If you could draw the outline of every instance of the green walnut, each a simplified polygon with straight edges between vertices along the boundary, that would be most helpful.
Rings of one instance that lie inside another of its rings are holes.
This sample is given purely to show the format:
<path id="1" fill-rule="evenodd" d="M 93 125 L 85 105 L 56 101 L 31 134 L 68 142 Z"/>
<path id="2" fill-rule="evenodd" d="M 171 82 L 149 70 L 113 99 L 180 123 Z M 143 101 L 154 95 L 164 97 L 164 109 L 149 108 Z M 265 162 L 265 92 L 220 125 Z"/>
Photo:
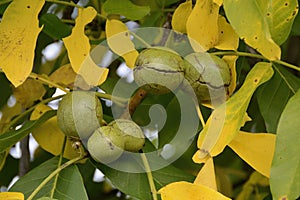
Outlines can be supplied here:
<path id="1" fill-rule="evenodd" d="M 144 144 L 145 144 L 145 140 L 143 132 L 139 126 L 134 122 L 130 120 L 122 119 L 118 119 L 112 122 L 108 125 L 120 131 L 120 135 L 122 136 L 124 143 L 124 150 L 134 152 L 136 152 L 143 148 Z"/>
<path id="2" fill-rule="evenodd" d="M 96 161 L 102 163 L 107 164 L 116 160 L 122 155 L 124 147 L 124 141 L 118 130 L 110 126 L 105 126 L 98 128 L 89 138 L 87 144 L 87 148 L 92 158 Z"/>
<path id="3" fill-rule="evenodd" d="M 139 86 L 143 86 L 146 91 L 153 94 L 164 94 L 174 90 L 182 83 L 184 76 L 183 72 L 180 68 L 180 63 L 182 59 L 177 53 L 167 48 L 161 48 L 149 48 L 142 51 L 139 55 L 136 61 L 134 71 L 134 77 L 135 81 Z"/>
<path id="4" fill-rule="evenodd" d="M 224 96 L 224 92 L 228 93 L 228 87 L 230 83 L 230 71 L 228 66 L 226 62 L 222 59 L 217 56 L 206 53 L 193 53 L 186 56 L 181 64 L 181 69 L 184 70 L 185 78 L 187 81 L 183 85 L 189 84 L 193 89 L 199 101 L 209 101 L 220 98 L 220 97 Z"/>
<path id="5" fill-rule="evenodd" d="M 74 91 L 65 95 L 60 102 L 58 108 L 57 115 L 58 125 L 63 132 L 67 136 L 76 137 L 80 137 L 81 139 L 88 138 L 96 129 L 100 127 L 100 122 L 102 121 L 103 113 L 101 104 L 100 100 L 96 97 L 94 92 L 84 91 Z"/>

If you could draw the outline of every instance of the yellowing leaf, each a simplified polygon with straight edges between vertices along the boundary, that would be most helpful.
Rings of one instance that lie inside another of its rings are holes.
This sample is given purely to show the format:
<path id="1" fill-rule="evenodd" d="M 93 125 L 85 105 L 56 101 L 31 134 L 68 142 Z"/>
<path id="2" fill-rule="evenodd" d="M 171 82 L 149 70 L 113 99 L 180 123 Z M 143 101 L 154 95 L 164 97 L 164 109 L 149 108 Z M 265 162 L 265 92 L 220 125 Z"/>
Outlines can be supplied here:
<path id="1" fill-rule="evenodd" d="M 197 0 L 195 5 L 187 21 L 187 33 L 193 48 L 196 52 L 200 52 L 205 51 L 215 46 L 218 42 L 219 33 L 218 30 L 218 18 L 219 6 L 211 0 Z"/>
<path id="2" fill-rule="evenodd" d="M 56 116 L 51 118 L 43 124 L 33 130 L 32 134 L 35 139 L 43 149 L 50 153 L 54 155 L 59 155 L 61 152 L 64 139 L 65 135 L 64 134 L 60 129 L 57 124 L 57 118 Z M 72 146 L 72 141 L 68 139 L 66 143 L 64 154 L 64 158 L 71 159 L 79 156 L 79 150 L 75 150 Z M 32 114 L 30 118 L 32 120 L 36 120 L 46 112 L 50 110 L 51 110 L 51 108 L 43 104 L 41 104 L 36 107 Z M 81 145 L 80 150 L 80 151 L 84 151 L 83 147 Z"/>
<path id="3" fill-rule="evenodd" d="M 236 61 L 238 58 L 238 56 L 223 56 L 222 59 L 228 64 L 230 71 L 230 83 L 228 87 L 228 95 L 231 96 L 235 90 L 236 88 Z"/>
<path id="4" fill-rule="evenodd" d="M 88 84 L 93 86 L 102 84 L 106 78 L 108 73 L 108 69 L 97 66 L 90 56 L 90 49 L 91 49 L 88 37 L 84 33 L 85 25 L 92 21 L 94 17 L 95 17 L 97 13 L 95 9 L 91 7 L 88 7 L 83 9 L 79 9 L 78 16 L 75 21 L 75 25 L 72 31 L 71 35 L 63 39 L 65 44 L 72 67 L 74 71 L 83 77 Z M 89 74 L 94 74 L 91 78 Z"/>
<path id="5" fill-rule="evenodd" d="M 225 103 L 216 108 L 212 113 L 207 122 L 205 126 L 201 132 L 198 139 L 198 147 L 199 149 L 193 157 L 194 162 L 198 163 L 205 162 L 209 156 L 215 156 L 222 152 L 225 146 L 229 144 L 239 131 L 241 126 L 244 124 L 245 114 L 252 95 L 258 86 L 269 80 L 273 74 L 273 70 L 270 63 L 261 62 L 256 64 L 247 76 L 245 81 L 241 88 Z"/>
<path id="6" fill-rule="evenodd" d="M 2 115 L 0 121 L 0 135 L 4 129 L 8 127 L 7 126 L 11 121 L 13 117 L 21 113 L 22 112 L 22 108 L 21 104 L 17 102 L 13 107 L 10 107 L 6 105 L 2 107 L 1 111 Z"/>
<path id="7" fill-rule="evenodd" d="M 70 64 L 65 64 L 67 65 L 62 66 L 55 71 L 49 76 L 50 80 L 54 82 L 64 86 L 65 87 L 69 87 L 67 88 L 73 89 L 75 83 L 76 81 L 76 87 L 82 89 L 86 90 L 90 89 L 86 82 L 85 81 L 81 76 L 76 74 L 72 68 Z"/>
<path id="8" fill-rule="evenodd" d="M 270 175 L 270 171 L 274 153 L 275 149 L 275 145 L 276 135 L 272 134 L 262 133 L 249 133 L 240 131 L 242 132 L 237 134 L 235 138 L 229 143 L 229 147 L 234 150 L 237 154 L 251 166 L 256 170 L 268 178 Z"/>
<path id="9" fill-rule="evenodd" d="M 203 167 L 201 169 L 196 178 L 194 182 L 194 184 L 199 185 L 203 185 L 208 187 L 212 189 L 217 191 L 217 187 L 215 173 L 213 159 L 211 156 L 205 163 Z"/>
<path id="10" fill-rule="evenodd" d="M 223 16 L 219 16 L 218 20 L 219 34 L 219 40 L 215 47 L 215 48 L 223 50 L 235 50 L 238 48 L 239 42 L 239 36 L 237 35 L 232 27 L 226 20 Z"/>
<path id="11" fill-rule="evenodd" d="M 132 41 L 131 41 L 129 32 L 125 24 L 118 20 L 115 19 L 111 19 L 106 21 L 106 29 L 107 41 L 109 46 L 112 50 L 114 52 L 118 55 L 123 57 L 128 67 L 133 68 L 137 57 L 139 54 L 135 48 L 135 47 Z"/>
<path id="12" fill-rule="evenodd" d="M 224 8 L 228 19 L 230 23 L 233 27 L 240 38 L 244 40 L 247 44 L 255 49 L 268 59 L 273 60 L 280 59 L 281 55 L 281 49 L 272 39 L 268 24 L 266 19 L 265 12 L 266 8 L 265 6 L 266 1 L 248 0 L 224 0 Z"/>
<path id="13" fill-rule="evenodd" d="M 294 20 L 297 15 L 299 7 L 298 2 L 300 1 L 294 0 L 287 0 L 289 1 L 282 0 L 278 1 L 280 0 L 274 1 L 271 0 L 267 1 L 261 1 L 265 3 L 267 2 L 266 7 L 267 7 L 265 15 L 269 25 L 270 32 L 274 41 L 279 45 L 283 44 L 289 36 L 293 23 Z"/>
<path id="14" fill-rule="evenodd" d="M 16 87 L 22 84 L 26 79 L 29 75 L 32 70 L 34 57 L 34 52 L 37 38 L 42 28 L 39 28 L 38 14 L 43 6 L 46 0 L 24 0 L 22 1 L 15 1 L 11 2 L 5 11 L 0 24 L 0 66 L 8 78 L 12 83 Z"/>
<path id="15" fill-rule="evenodd" d="M 162 200 L 213 200 L 227 200 L 231 199 L 214 190 L 208 187 L 202 185 L 198 185 L 187 182 L 182 181 L 180 182 L 176 182 L 169 184 L 158 191 L 161 194 Z"/>
<path id="16" fill-rule="evenodd" d="M 0 200 L 24 200 L 24 195 L 22 193 L 18 192 L 0 192 Z"/>
<path id="17" fill-rule="evenodd" d="M 189 16 L 192 11 L 192 1 L 190 0 L 185 1 L 187 2 L 182 3 L 178 6 L 174 12 L 172 19 L 172 26 L 173 30 L 180 32 L 185 33 L 187 32 L 186 28 L 186 24 Z"/>
<path id="18" fill-rule="evenodd" d="M 16 88 L 14 88 L 14 95 L 17 101 L 18 102 L 25 108 L 27 108 L 33 105 L 35 101 L 40 100 L 42 100 L 42 97 L 45 95 L 46 91 L 43 85 L 35 80 L 31 79 L 27 79 L 24 83 Z"/>

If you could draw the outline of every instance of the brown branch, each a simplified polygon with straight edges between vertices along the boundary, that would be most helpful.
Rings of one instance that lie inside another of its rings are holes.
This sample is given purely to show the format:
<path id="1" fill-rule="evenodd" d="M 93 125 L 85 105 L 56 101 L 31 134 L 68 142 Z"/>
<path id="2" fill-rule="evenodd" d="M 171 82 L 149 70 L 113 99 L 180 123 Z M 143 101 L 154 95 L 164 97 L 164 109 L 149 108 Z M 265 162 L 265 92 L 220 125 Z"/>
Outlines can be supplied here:
<path id="1" fill-rule="evenodd" d="M 29 170 L 30 155 L 29 148 L 29 136 L 27 136 L 20 141 L 21 155 L 22 153 L 19 163 L 19 176 L 21 177 L 25 175 Z"/>
<path id="2" fill-rule="evenodd" d="M 146 91 L 140 88 L 133 96 L 130 100 L 127 107 L 126 108 L 123 114 L 122 114 L 120 118 L 126 119 L 130 119 L 131 117 L 134 113 L 139 104 L 142 102 L 145 97 L 146 97 L 147 93 Z"/>

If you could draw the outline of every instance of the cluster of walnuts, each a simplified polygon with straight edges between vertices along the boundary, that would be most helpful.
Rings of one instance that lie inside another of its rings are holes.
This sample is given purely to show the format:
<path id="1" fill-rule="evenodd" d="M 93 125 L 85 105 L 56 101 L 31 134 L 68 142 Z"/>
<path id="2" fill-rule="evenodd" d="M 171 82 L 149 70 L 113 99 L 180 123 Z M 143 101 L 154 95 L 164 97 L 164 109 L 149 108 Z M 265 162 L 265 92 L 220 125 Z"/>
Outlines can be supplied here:
<path id="1" fill-rule="evenodd" d="M 207 53 L 194 53 L 187 55 L 184 59 L 174 51 L 163 47 L 154 47 L 143 50 L 138 56 L 134 70 L 134 77 L 137 84 L 141 86 L 148 92 L 154 94 L 164 94 L 175 90 L 179 87 L 188 92 L 194 92 L 199 101 L 206 101 L 219 98 L 227 88 L 230 82 L 230 71 L 228 66 L 225 61 L 218 57 Z M 60 102 L 57 114 L 58 124 L 66 136 L 80 138 L 82 142 L 86 142 L 86 146 L 88 151 L 94 160 L 103 163 L 109 163 L 114 161 L 120 157 L 124 151 L 137 152 L 144 147 L 145 139 L 143 132 L 139 126 L 131 120 L 121 119 L 117 119 L 106 125 L 101 126 L 103 115 L 102 107 L 100 101 L 92 91 L 74 91 L 65 95 Z"/>

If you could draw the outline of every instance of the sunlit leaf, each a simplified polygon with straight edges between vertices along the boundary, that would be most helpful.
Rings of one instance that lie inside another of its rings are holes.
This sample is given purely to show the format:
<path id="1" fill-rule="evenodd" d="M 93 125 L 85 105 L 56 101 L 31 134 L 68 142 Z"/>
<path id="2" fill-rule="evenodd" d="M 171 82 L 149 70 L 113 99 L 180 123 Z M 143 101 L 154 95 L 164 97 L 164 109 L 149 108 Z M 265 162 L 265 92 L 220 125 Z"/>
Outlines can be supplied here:
<path id="1" fill-rule="evenodd" d="M 127 28 L 125 24 L 118 20 L 112 19 L 106 21 L 106 29 L 107 41 L 110 48 L 118 55 L 123 57 L 128 67 L 133 68 L 137 57 L 139 55 L 133 43 L 130 38 L 130 35 Z"/>
<path id="2" fill-rule="evenodd" d="M 139 6 L 134 4 L 129 0 L 107 0 L 103 5 L 103 7 L 104 11 L 108 14 L 117 14 L 125 16 L 128 19 L 134 20 L 138 20 L 150 13 L 150 7 L 148 6 Z"/>
<path id="3" fill-rule="evenodd" d="M 1 20 L 0 27 L 0 67 L 5 73 L 7 77 L 12 83 L 16 87 L 22 84 L 26 79 L 29 75 L 33 68 L 34 52 L 37 38 L 41 30 L 41 29 L 38 25 L 38 15 L 46 0 L 24 0 L 22 1 L 14 1 L 10 3 L 3 16 Z"/>
<path id="4" fill-rule="evenodd" d="M 266 18 L 266 9 L 265 5 L 262 0 L 259 1 L 255 0 L 224 0 L 224 7 L 226 15 L 230 23 L 233 27 L 240 38 L 244 40 L 247 44 L 255 49 L 267 58 L 273 60 L 280 59 L 281 55 L 281 50 L 279 46 L 273 41 Z"/>
<path id="5" fill-rule="evenodd" d="M 236 62 L 238 58 L 238 56 L 223 56 L 222 59 L 226 61 L 225 62 L 228 64 L 230 71 L 230 83 L 228 87 L 228 95 L 231 96 L 235 90 L 236 88 L 237 75 L 236 74 Z"/>
<path id="6" fill-rule="evenodd" d="M 22 108 L 27 108 L 33 105 L 35 101 L 40 100 L 42 100 L 42 97 L 45 95 L 46 91 L 46 90 L 43 85 L 35 80 L 31 79 L 27 79 L 24 83 L 16 88 L 14 88 L 14 95 L 17 101 L 18 102 L 24 107 Z"/>
<path id="7" fill-rule="evenodd" d="M 227 145 L 232 149 L 244 160 L 251 166 L 256 170 L 268 178 L 270 175 L 270 171 L 274 153 L 275 149 L 275 145 L 276 135 L 268 133 L 249 133 L 240 131 L 232 141 Z"/>
<path id="8" fill-rule="evenodd" d="M 300 158 L 298 155 L 300 151 L 299 140 L 299 135 L 300 125 L 299 121 L 300 117 L 300 90 L 298 90 L 294 96 L 290 99 L 285 107 L 279 120 L 277 131 L 276 147 L 273 161 L 271 169 L 270 183 L 271 187 L 272 194 L 274 199 L 297 199 L 300 195 Z"/>
<path id="9" fill-rule="evenodd" d="M 56 114 L 56 111 L 49 111 L 46 113 L 37 120 L 33 121 L 29 121 L 25 122 L 21 128 L 17 130 L 13 131 L 6 132 L 0 135 L 0 153 L 4 151 L 16 143 L 27 135 L 35 128 L 38 126 L 39 126 L 47 120 L 52 117 Z"/>
<path id="10" fill-rule="evenodd" d="M 62 199 L 73 199 L 88 200 L 88 198 L 83 182 L 81 175 L 76 165 L 71 165 L 61 171 L 58 175 L 57 179 L 53 178 L 43 187 L 41 189 L 36 195 L 34 199 L 37 199 L 41 197 L 49 197 L 52 193 L 52 198 L 61 200 Z M 26 200 L 31 193 L 35 190 L 42 181 L 46 178 L 55 170 L 59 167 L 59 160 L 58 156 L 48 160 L 32 170 L 17 181 L 12 187 L 9 191 L 20 191 L 24 193 Z"/>
<path id="11" fill-rule="evenodd" d="M 172 19 L 172 26 L 173 30 L 183 33 L 186 33 L 186 24 L 189 16 L 192 11 L 192 1 L 190 0 L 185 1 L 187 2 L 182 3 L 178 6 L 174 12 Z"/>
<path id="12" fill-rule="evenodd" d="M 79 9 L 78 16 L 75 21 L 75 26 L 73 27 L 71 35 L 63 39 L 63 41 L 65 44 L 72 67 L 75 72 L 82 76 L 89 85 L 98 85 L 102 84 L 105 80 L 107 76 L 108 72 L 108 68 L 102 68 L 96 65 L 96 64 L 92 59 L 90 55 L 90 49 L 91 49 L 88 37 L 84 33 L 86 23 L 87 24 L 93 20 L 97 13 L 95 9 L 91 7 L 88 7 L 83 9 Z"/>
<path id="13" fill-rule="evenodd" d="M 205 163 L 198 174 L 193 184 L 206 186 L 212 189 L 217 191 L 217 186 L 216 182 L 215 171 L 214 167 L 213 158 L 209 158 Z"/>
<path id="14" fill-rule="evenodd" d="M 24 200 L 24 195 L 22 193 L 18 192 L 0 192 L 0 199 L 3 200 Z"/>
<path id="15" fill-rule="evenodd" d="M 35 139 L 43 149 L 50 153 L 54 155 L 58 155 L 62 153 L 61 152 L 64 140 L 65 135 L 64 134 L 60 129 L 57 124 L 57 116 L 54 116 L 46 121 L 46 122 L 32 131 L 32 134 Z M 82 145 L 79 150 L 77 150 L 72 147 L 72 143 L 75 142 L 68 139 L 66 143 L 64 154 L 64 157 L 70 159 L 74 158 L 79 156 L 80 151 L 84 153 L 84 149 Z M 32 120 L 36 120 L 40 118 L 44 113 L 50 110 L 52 110 L 50 107 L 43 104 L 40 104 L 40 105 L 36 107 L 32 114 L 30 118 Z"/>
<path id="16" fill-rule="evenodd" d="M 219 37 L 218 42 L 215 46 L 215 48 L 223 50 L 235 50 L 238 48 L 239 42 L 239 37 L 235 32 L 231 25 L 226 21 L 225 17 L 221 16 L 219 16 L 218 21 L 218 27 Z"/>
<path id="17" fill-rule="evenodd" d="M 188 18 L 186 26 L 188 35 L 190 39 L 191 44 L 194 50 L 198 52 L 205 51 L 213 47 L 218 43 L 219 32 L 218 31 L 218 20 L 219 6 L 211 0 L 197 0 L 195 5 L 189 17 Z"/>
<path id="18" fill-rule="evenodd" d="M 198 139 L 198 147 L 199 149 L 193 157 L 194 162 L 199 163 L 204 162 L 210 156 L 216 156 L 224 150 L 225 146 L 229 144 L 239 131 L 243 125 L 245 121 L 245 114 L 252 95 L 258 86 L 269 80 L 273 76 L 273 71 L 270 63 L 258 62 L 248 74 L 244 83 L 240 89 L 225 103 L 218 107 L 213 111 L 201 133 Z"/>
<path id="19" fill-rule="evenodd" d="M 189 200 L 193 199 L 202 200 L 227 200 L 231 199 L 214 190 L 208 187 L 202 185 L 198 185 L 187 182 L 182 181 L 180 182 L 175 182 L 168 185 L 159 190 L 160 195 L 161 193 L 162 200 Z"/>
<path id="20" fill-rule="evenodd" d="M 265 1 L 261 0 L 262 2 L 266 3 L 266 17 L 273 40 L 279 45 L 283 44 L 285 42 L 289 35 L 293 24 L 293 22 L 298 12 L 299 7 L 298 2 L 297 0 L 282 0 L 272 1 L 274 0 Z"/>

